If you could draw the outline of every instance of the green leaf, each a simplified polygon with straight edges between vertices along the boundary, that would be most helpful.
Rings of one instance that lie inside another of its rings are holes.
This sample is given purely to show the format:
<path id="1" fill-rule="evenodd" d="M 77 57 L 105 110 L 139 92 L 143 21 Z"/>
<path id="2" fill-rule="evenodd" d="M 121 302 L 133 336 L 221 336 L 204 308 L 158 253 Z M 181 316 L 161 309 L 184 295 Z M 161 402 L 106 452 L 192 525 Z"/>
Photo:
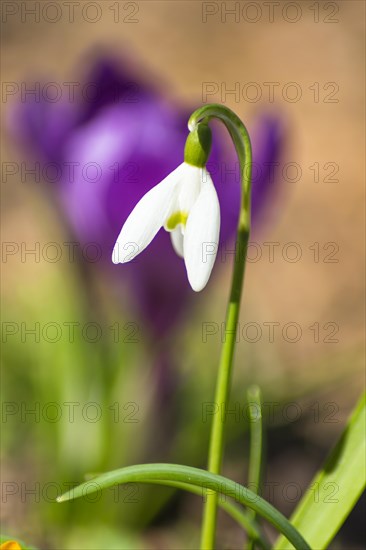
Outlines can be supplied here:
<path id="1" fill-rule="evenodd" d="M 269 503 L 245 487 L 231 480 L 220 475 L 213 474 L 201 469 L 175 464 L 148 464 L 128 467 L 106 473 L 80 485 L 58 498 L 57 502 L 61 502 L 91 494 L 111 486 L 124 483 L 137 482 L 148 483 L 161 481 L 178 482 L 177 486 L 183 488 L 181 483 L 192 485 L 200 488 L 202 496 L 207 498 L 207 494 L 214 492 L 234 499 L 238 502 L 250 508 L 277 528 L 294 546 L 298 550 L 310 550 L 309 546 L 297 531 L 282 514 Z"/>
<path id="2" fill-rule="evenodd" d="M 353 412 L 345 429 L 340 439 L 328 458 L 322 470 L 317 474 L 303 498 L 300 502 L 291 518 L 291 522 L 307 540 L 312 548 L 319 550 L 325 549 L 338 531 L 360 496 L 365 486 L 366 480 L 365 455 L 365 435 L 366 431 L 365 420 L 365 395 L 363 395 Z M 281 536 L 275 544 L 274 550 L 289 550 L 293 547 Z"/>

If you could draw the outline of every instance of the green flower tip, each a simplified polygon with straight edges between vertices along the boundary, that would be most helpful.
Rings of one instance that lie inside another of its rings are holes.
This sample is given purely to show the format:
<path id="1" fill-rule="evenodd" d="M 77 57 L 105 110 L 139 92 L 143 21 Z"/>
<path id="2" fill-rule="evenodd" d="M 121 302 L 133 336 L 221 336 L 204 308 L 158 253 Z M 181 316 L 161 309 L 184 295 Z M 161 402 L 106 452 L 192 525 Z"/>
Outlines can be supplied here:
<path id="1" fill-rule="evenodd" d="M 201 168 L 205 166 L 207 162 L 211 150 L 212 138 L 211 130 L 207 124 L 201 122 L 195 129 L 190 132 L 186 141 L 184 156 L 185 162 L 193 166 Z"/>

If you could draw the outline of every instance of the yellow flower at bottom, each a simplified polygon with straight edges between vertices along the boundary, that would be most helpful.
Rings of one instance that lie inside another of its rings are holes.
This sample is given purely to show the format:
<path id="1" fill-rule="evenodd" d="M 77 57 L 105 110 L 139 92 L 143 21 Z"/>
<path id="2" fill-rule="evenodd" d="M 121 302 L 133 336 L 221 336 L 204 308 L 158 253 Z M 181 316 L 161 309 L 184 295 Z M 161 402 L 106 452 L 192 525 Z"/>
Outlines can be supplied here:
<path id="1" fill-rule="evenodd" d="M 0 545 L 0 550 L 22 550 L 21 547 L 18 542 L 17 542 L 13 540 L 10 540 L 5 542 Z"/>

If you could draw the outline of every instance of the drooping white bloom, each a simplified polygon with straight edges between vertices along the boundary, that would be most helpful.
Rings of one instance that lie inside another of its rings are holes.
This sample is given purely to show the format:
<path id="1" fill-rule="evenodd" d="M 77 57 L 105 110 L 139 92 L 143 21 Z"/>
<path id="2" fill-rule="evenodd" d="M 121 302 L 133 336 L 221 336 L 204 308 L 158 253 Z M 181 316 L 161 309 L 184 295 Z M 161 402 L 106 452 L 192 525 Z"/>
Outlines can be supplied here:
<path id="1" fill-rule="evenodd" d="M 171 233 L 172 244 L 177 254 L 184 259 L 188 277 L 191 287 L 196 291 L 202 290 L 208 282 L 217 254 L 220 225 L 220 209 L 217 194 L 211 178 L 206 168 L 194 166 L 184 162 L 180 166 L 142 197 L 127 219 L 117 239 L 112 256 L 112 261 L 116 264 L 131 261 L 149 245 L 161 227 Z"/>

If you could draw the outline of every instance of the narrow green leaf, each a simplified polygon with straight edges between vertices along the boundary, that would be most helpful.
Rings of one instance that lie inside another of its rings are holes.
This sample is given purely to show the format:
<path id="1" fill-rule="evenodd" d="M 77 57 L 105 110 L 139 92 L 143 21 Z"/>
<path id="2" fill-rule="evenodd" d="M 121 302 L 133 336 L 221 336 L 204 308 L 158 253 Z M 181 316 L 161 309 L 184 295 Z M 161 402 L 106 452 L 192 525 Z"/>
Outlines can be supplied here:
<path id="1" fill-rule="evenodd" d="M 119 484 L 134 482 L 150 483 L 152 481 L 167 481 L 193 485 L 201 489 L 202 494 L 206 499 L 208 494 L 214 492 L 234 499 L 238 502 L 252 509 L 259 515 L 268 521 L 292 543 L 297 550 L 310 550 L 309 546 L 298 532 L 280 512 L 269 503 L 245 487 L 225 477 L 192 467 L 174 464 L 148 464 L 128 467 L 106 473 L 82 484 L 56 499 L 61 502 L 95 493 L 104 488 Z"/>
<path id="2" fill-rule="evenodd" d="M 312 547 L 321 550 L 325 549 L 338 531 L 360 496 L 365 486 L 366 480 L 365 455 L 366 454 L 365 441 L 366 428 L 365 423 L 365 394 L 356 406 L 340 439 L 331 453 L 322 470 L 317 474 L 303 498 L 297 507 L 291 519 L 291 523 L 295 526 L 306 539 Z M 275 544 L 274 550 L 288 550 L 293 547 L 281 536 Z"/>

